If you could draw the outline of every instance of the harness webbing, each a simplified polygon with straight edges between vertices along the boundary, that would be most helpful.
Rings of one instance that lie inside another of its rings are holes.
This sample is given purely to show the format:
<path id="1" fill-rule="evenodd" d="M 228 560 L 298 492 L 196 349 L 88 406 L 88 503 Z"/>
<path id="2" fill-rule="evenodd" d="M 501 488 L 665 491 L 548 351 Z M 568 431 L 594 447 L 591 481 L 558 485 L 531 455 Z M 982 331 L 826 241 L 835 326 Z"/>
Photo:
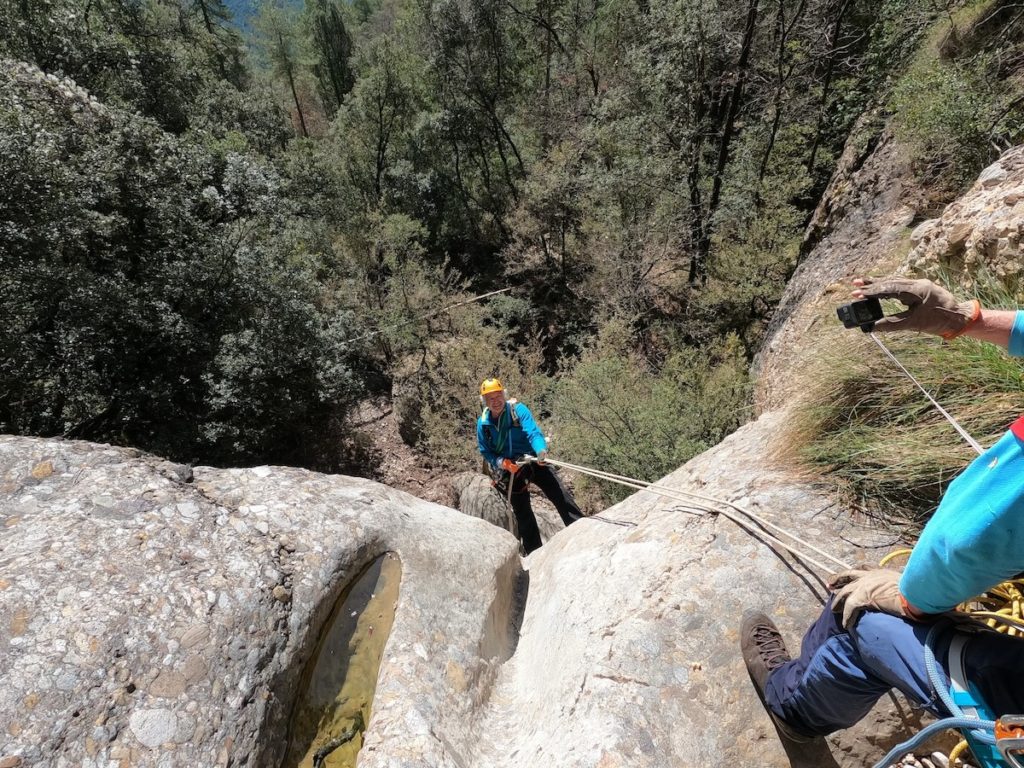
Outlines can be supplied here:
<path id="1" fill-rule="evenodd" d="M 492 425 L 497 432 L 500 439 L 494 447 L 494 452 L 500 454 L 504 448 L 507 440 L 510 441 L 511 437 L 510 433 L 513 426 L 518 427 L 519 423 L 518 415 L 515 410 L 516 400 L 511 398 L 506 401 L 506 406 L 502 413 L 498 418 L 497 424 Z M 507 421 L 506 416 L 510 416 L 511 424 L 507 425 L 508 428 L 503 431 L 502 427 L 503 423 Z M 489 409 L 485 407 L 481 415 L 481 420 L 489 413 Z"/>

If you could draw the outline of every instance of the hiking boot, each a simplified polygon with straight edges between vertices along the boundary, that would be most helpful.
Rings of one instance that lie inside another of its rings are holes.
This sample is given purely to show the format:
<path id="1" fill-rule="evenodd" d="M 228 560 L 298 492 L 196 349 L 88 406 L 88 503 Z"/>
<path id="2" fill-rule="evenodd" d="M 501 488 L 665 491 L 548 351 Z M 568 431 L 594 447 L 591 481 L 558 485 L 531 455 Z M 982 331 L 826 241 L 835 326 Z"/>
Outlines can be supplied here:
<path id="1" fill-rule="evenodd" d="M 795 744 L 808 744 L 818 738 L 799 733 L 772 711 L 765 701 L 764 690 L 770 674 L 791 660 L 780 632 L 768 616 L 760 612 L 748 611 L 743 616 L 740 635 L 742 653 L 749 675 L 766 710 L 771 717 L 783 741 L 789 741 Z"/>

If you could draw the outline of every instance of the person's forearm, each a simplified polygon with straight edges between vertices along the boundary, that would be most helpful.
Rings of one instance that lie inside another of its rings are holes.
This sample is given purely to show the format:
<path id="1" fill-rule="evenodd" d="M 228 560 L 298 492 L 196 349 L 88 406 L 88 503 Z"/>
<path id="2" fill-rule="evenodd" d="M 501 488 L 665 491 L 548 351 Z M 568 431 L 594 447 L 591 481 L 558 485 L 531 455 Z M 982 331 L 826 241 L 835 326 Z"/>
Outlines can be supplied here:
<path id="1" fill-rule="evenodd" d="M 1007 349 L 1016 314 L 1015 310 L 1007 310 L 982 309 L 981 316 L 964 330 L 962 335 L 995 344 Z"/>

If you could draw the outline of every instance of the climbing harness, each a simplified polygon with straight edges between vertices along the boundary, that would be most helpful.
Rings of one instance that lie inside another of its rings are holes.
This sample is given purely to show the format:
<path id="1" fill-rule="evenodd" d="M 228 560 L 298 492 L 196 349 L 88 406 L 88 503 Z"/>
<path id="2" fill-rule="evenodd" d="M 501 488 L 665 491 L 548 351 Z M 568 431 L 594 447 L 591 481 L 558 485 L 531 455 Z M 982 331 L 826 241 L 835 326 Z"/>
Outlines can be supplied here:
<path id="1" fill-rule="evenodd" d="M 972 752 L 983 768 L 1006 768 L 1001 758 L 1003 749 L 1009 748 L 1010 742 L 999 743 L 995 731 L 1000 721 L 995 719 L 982 701 L 975 688 L 966 679 L 963 661 L 963 650 L 969 638 L 959 633 L 953 635 L 947 655 L 947 663 L 950 679 L 948 686 L 935 657 L 935 646 L 942 633 L 952 630 L 952 621 L 939 621 L 931 628 L 925 642 L 925 664 L 930 683 L 944 706 L 952 715 L 929 725 L 909 740 L 893 748 L 874 768 L 888 768 L 919 747 L 934 734 L 947 729 L 960 730 Z M 958 746 L 950 755 L 949 762 L 950 766 L 965 747 Z M 1009 765 L 1024 768 L 1011 757 Z"/>
<path id="2" fill-rule="evenodd" d="M 957 624 L 947 619 L 937 623 L 929 632 L 925 645 L 925 664 L 931 685 L 952 717 L 938 722 L 926 729 L 929 734 L 949 728 L 960 730 L 964 738 L 949 754 L 949 766 L 968 748 L 981 764 L 981 768 L 1004 768 L 1007 764 L 1016 768 L 1024 768 L 1024 716 L 1010 715 L 996 719 L 986 706 L 977 690 L 967 679 L 964 664 L 964 651 L 970 637 L 962 633 L 953 634 L 947 654 L 947 664 L 950 681 L 948 689 L 935 658 L 935 645 L 942 632 L 954 630 Z M 956 612 L 974 621 L 979 627 L 1013 636 L 1024 636 L 1024 620 L 1021 616 L 1021 603 L 1024 598 L 1024 579 L 1014 579 L 1002 583 L 956 608 Z M 886 768 L 916 748 L 923 740 L 922 733 L 894 748 L 875 768 Z M 882 567 L 895 558 L 909 555 L 912 550 L 904 548 L 890 553 L 879 562 Z M 972 607 L 981 604 L 982 609 Z"/>
<path id="3" fill-rule="evenodd" d="M 516 411 L 515 407 L 518 402 L 515 398 L 508 398 L 506 401 L 506 406 L 502 413 L 498 418 L 497 424 L 493 425 L 499 439 L 493 447 L 493 452 L 500 455 L 504 448 L 507 440 L 510 440 L 511 427 L 519 427 L 520 423 L 519 415 Z M 511 424 L 508 429 L 502 430 L 502 424 L 506 417 L 507 413 Z M 484 407 L 479 418 L 482 420 L 489 414 L 489 408 Z"/>
<path id="4" fill-rule="evenodd" d="M 584 519 L 597 521 L 622 527 L 634 528 L 638 526 L 635 522 L 620 520 L 604 517 L 597 513 L 596 515 L 584 516 Z M 531 455 L 525 455 L 515 462 L 522 467 L 535 463 L 540 464 L 540 460 L 536 457 Z M 558 465 L 561 464 L 545 457 L 544 464 L 550 463 Z M 510 477 L 509 503 L 511 503 L 511 479 Z M 528 487 L 529 481 L 526 482 Z"/>
<path id="5" fill-rule="evenodd" d="M 984 768 L 1004 768 L 1006 764 L 1019 768 L 1024 768 L 1024 716 L 1013 715 L 994 720 L 977 693 L 967 681 L 963 668 L 963 650 L 968 638 L 958 634 L 951 643 L 948 660 L 951 682 L 949 694 L 935 662 L 933 647 L 935 633 L 942 624 L 938 624 L 930 632 L 925 646 L 926 664 L 933 687 L 954 717 L 934 723 L 909 741 L 896 747 L 876 768 L 884 768 L 914 749 L 924 739 L 917 739 L 925 733 L 951 728 L 960 730 L 964 738 L 950 754 L 948 762 L 952 765 L 957 757 L 968 747 Z M 983 623 L 989 628 L 1014 636 L 1024 636 L 1024 616 L 1021 611 L 1024 600 L 1024 580 L 1011 580 L 997 585 L 971 601 L 981 605 L 982 609 L 970 609 L 966 603 L 957 609 Z M 935 399 L 872 332 L 870 337 L 889 359 L 909 378 L 979 456 L 985 450 Z M 899 550 L 882 559 L 882 566 L 895 556 L 909 554 L 910 550 Z"/>

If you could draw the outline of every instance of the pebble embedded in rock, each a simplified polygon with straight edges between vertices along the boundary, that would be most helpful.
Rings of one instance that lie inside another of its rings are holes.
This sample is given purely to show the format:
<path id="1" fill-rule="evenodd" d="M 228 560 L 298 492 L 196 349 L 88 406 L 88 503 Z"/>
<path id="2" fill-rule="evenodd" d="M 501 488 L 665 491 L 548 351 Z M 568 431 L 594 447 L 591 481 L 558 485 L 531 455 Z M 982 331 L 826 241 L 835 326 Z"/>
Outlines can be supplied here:
<path id="1" fill-rule="evenodd" d="M 179 641 L 182 648 L 186 649 L 190 649 L 206 640 L 209 636 L 209 632 L 208 628 L 202 625 L 192 625 L 183 633 Z"/>
<path id="2" fill-rule="evenodd" d="M 186 679 L 181 673 L 171 669 L 163 669 L 149 687 L 148 691 L 151 695 L 163 698 L 176 698 L 184 692 L 186 685 Z"/>
<path id="3" fill-rule="evenodd" d="M 155 748 L 173 740 L 178 727 L 177 716 L 169 709 L 149 709 L 134 711 L 129 719 L 129 725 L 137 740 L 144 745 L 151 748 Z"/>

